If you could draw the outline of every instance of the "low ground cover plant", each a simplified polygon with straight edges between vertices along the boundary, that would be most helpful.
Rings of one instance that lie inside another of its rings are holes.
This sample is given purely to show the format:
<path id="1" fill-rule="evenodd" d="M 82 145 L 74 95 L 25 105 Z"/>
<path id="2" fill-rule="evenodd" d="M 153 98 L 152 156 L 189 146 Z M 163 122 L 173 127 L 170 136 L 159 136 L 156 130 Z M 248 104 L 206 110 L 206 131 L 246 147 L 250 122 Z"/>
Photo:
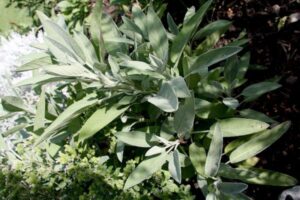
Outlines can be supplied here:
<path id="1" fill-rule="evenodd" d="M 199 28 L 201 22 L 212 2 L 208 0 L 199 10 L 189 9 L 182 23 L 177 26 L 170 14 L 166 15 L 167 29 L 163 24 L 151 4 L 143 10 L 137 5 L 133 5 L 131 18 L 122 16 L 122 23 L 117 25 L 109 15 L 103 11 L 102 4 L 98 2 L 90 16 L 88 32 L 76 31 L 70 34 L 62 20 L 55 22 L 39 11 L 38 15 L 45 32 L 44 43 L 35 46 L 42 51 L 26 56 L 26 63 L 16 70 L 20 72 L 32 71 L 34 77 L 17 83 L 19 87 L 31 85 L 40 97 L 36 107 L 29 107 L 20 98 L 12 96 L 2 97 L 1 119 L 17 113 L 22 113 L 17 126 L 0 135 L 0 145 L 3 169 L 0 175 L 1 184 L 9 189 L 10 181 L 23 180 L 24 185 L 20 189 L 38 187 L 59 198 L 72 199 L 68 194 L 74 190 L 77 197 L 89 199 L 123 198 L 134 199 L 153 199 L 157 198 L 194 199 L 200 190 L 206 199 L 251 199 L 243 193 L 247 188 L 247 184 L 254 184 L 280 186 L 291 186 L 296 184 L 296 179 L 288 175 L 266 169 L 256 168 L 257 155 L 278 140 L 290 128 L 290 121 L 280 123 L 260 112 L 247 108 L 247 104 L 263 95 L 280 87 L 276 80 L 269 80 L 249 85 L 245 75 L 250 66 L 250 54 L 242 49 L 248 41 L 240 37 L 226 45 L 219 45 L 218 41 L 232 23 L 225 20 L 218 20 Z M 49 91 L 47 87 L 51 82 L 53 89 Z M 11 195 L 4 189 L 2 194 Z M 12 180 L 8 179 L 15 170 Z M 34 169 L 31 175 L 27 169 Z"/>

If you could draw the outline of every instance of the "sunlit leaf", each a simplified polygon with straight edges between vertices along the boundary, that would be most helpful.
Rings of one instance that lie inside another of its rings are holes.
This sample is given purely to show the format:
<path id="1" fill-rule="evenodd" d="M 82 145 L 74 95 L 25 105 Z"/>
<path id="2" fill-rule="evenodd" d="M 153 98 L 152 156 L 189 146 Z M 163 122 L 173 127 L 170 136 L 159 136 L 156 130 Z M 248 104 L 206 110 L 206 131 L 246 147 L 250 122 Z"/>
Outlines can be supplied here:
<path id="1" fill-rule="evenodd" d="M 156 106 L 162 110 L 166 112 L 173 112 L 177 110 L 178 108 L 178 99 L 173 89 L 169 83 L 164 83 L 161 87 L 161 88 L 157 95 L 153 96 L 147 97 L 147 101 L 152 104 Z"/>
<path id="2" fill-rule="evenodd" d="M 192 96 L 191 98 L 187 98 L 184 103 L 179 108 L 175 113 L 174 118 L 174 127 L 178 135 L 188 136 L 189 133 L 192 129 L 194 125 L 195 113 L 194 103 L 194 99 Z"/>
<path id="3" fill-rule="evenodd" d="M 161 169 L 162 166 L 166 163 L 168 156 L 168 154 L 167 153 L 163 153 L 159 155 L 152 158 L 150 158 L 141 162 L 134 170 L 130 175 L 126 181 L 124 187 L 125 190 L 130 188 L 142 182 L 147 179 L 149 179 L 152 175 L 153 174 Z"/>
<path id="4" fill-rule="evenodd" d="M 170 82 L 171 87 L 173 88 L 175 92 L 177 97 L 180 98 L 186 98 L 191 97 L 191 94 L 187 85 L 183 77 L 179 76 L 180 77 L 173 78 Z"/>
<path id="5" fill-rule="evenodd" d="M 198 173 L 201 175 L 205 175 L 204 169 L 205 165 L 206 157 L 206 152 L 204 147 L 202 147 L 195 143 L 192 143 L 189 147 L 189 157 L 193 165 L 197 172 Z"/>
<path id="6" fill-rule="evenodd" d="M 196 30 L 201 22 L 205 14 L 212 2 L 211 0 L 205 3 L 184 25 L 182 29 L 181 29 L 179 33 L 175 38 L 172 45 L 170 53 L 170 57 L 172 62 L 175 63 L 179 60 L 184 49 L 192 35 Z"/>
<path id="7" fill-rule="evenodd" d="M 241 96 L 242 94 L 245 98 L 244 102 L 245 101 L 251 101 L 257 98 L 266 93 L 277 89 L 281 87 L 281 85 L 277 83 L 273 82 L 261 82 L 259 83 L 253 84 L 247 87 L 242 91 Z"/>
<path id="8" fill-rule="evenodd" d="M 208 67 L 213 65 L 232 56 L 236 54 L 242 50 L 243 49 L 239 47 L 227 46 L 228 47 L 224 47 L 211 50 L 197 57 L 197 58 L 193 64 L 190 68 L 190 70 L 189 74 L 192 74 L 202 72 L 206 70 L 207 70 Z"/>
<path id="9" fill-rule="evenodd" d="M 213 136 L 210 145 L 205 164 L 205 174 L 212 177 L 217 175 L 219 168 L 221 160 L 223 147 L 223 135 L 221 131 L 221 129 L 218 123 L 217 123 L 214 128 Z"/>
<path id="10" fill-rule="evenodd" d="M 158 140 L 151 134 L 139 131 L 133 131 L 129 132 L 117 132 L 116 135 L 117 139 L 128 145 L 133 146 L 145 148 L 151 147 L 153 143 L 157 142 Z"/>
<path id="11" fill-rule="evenodd" d="M 222 182 L 218 184 L 217 185 L 218 190 L 222 192 L 222 193 L 229 194 L 236 194 L 241 193 L 246 190 L 248 186 L 247 185 L 247 184 L 235 182 Z"/>
<path id="12" fill-rule="evenodd" d="M 181 171 L 181 167 L 179 157 L 178 150 L 174 150 L 171 154 L 169 158 L 168 164 L 168 168 L 170 173 L 173 178 L 173 179 L 179 183 L 181 183 L 181 177 L 182 179 Z"/>
<path id="13" fill-rule="evenodd" d="M 227 118 L 229 119 L 225 119 L 218 121 L 218 123 L 222 131 L 223 135 L 223 137 L 233 137 L 247 135 L 256 133 L 264 130 L 268 128 L 269 126 L 270 125 L 264 122 L 252 119 L 238 118 Z M 211 134 L 213 132 L 214 128 L 214 126 L 212 126 L 210 130 Z"/>
<path id="14" fill-rule="evenodd" d="M 158 57 L 165 61 L 167 61 L 168 57 L 169 47 L 167 35 L 163 25 L 160 19 L 156 14 L 151 5 L 148 9 L 147 18 L 147 29 L 150 43 L 154 51 Z"/>
<path id="15" fill-rule="evenodd" d="M 82 141 L 93 136 L 94 135 L 109 124 L 123 113 L 129 108 L 127 107 L 123 108 L 119 108 L 119 106 L 117 105 L 112 105 L 114 106 L 100 108 L 90 116 L 79 131 L 79 141 Z"/>
<path id="16" fill-rule="evenodd" d="M 28 112 L 34 114 L 33 110 L 28 107 L 20 97 L 12 96 L 3 96 L 5 97 L 1 97 L 1 102 L 4 109 L 10 112 L 19 112 L 23 111 Z"/>
<path id="17" fill-rule="evenodd" d="M 290 122 L 284 122 L 271 129 L 263 131 L 263 132 L 259 134 L 255 137 L 243 144 L 234 150 L 230 155 L 230 162 L 232 163 L 236 163 L 247 159 L 258 154 L 267 148 L 276 141 L 288 130 L 290 126 Z"/>
<path id="18" fill-rule="evenodd" d="M 64 126 L 72 119 L 76 117 L 90 107 L 97 104 L 98 100 L 99 99 L 96 99 L 94 94 L 91 94 L 80 100 L 74 103 L 64 110 L 45 130 L 41 136 L 37 138 L 36 142 L 35 140 L 35 145 L 37 145 L 47 139 L 57 131 Z"/>

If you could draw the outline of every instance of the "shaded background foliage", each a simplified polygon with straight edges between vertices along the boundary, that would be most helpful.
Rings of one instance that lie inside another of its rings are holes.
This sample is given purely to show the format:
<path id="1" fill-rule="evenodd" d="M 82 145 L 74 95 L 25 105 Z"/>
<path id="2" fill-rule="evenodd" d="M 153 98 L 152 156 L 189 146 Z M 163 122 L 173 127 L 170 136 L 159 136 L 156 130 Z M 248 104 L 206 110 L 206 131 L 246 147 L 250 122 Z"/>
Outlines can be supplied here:
<path id="1" fill-rule="evenodd" d="M 237 0 L 224 1 L 216 0 L 214 8 L 210 12 L 206 18 L 207 22 L 219 19 L 229 19 L 234 21 L 229 33 L 220 41 L 226 44 L 232 37 L 236 37 L 239 32 L 244 30 L 250 40 L 248 48 L 251 53 L 251 63 L 259 64 L 265 67 L 264 71 L 257 73 L 253 71 L 247 74 L 248 78 L 251 82 L 255 82 L 271 78 L 275 76 L 280 77 L 283 87 L 276 92 L 260 98 L 257 102 L 251 103 L 250 107 L 264 112 L 270 116 L 274 117 L 280 121 L 292 120 L 292 127 L 288 133 L 284 135 L 282 139 L 275 143 L 272 147 L 261 154 L 261 158 L 258 165 L 291 174 L 299 179 L 298 172 L 300 165 L 300 152 L 299 147 L 300 131 L 299 115 L 300 109 L 299 104 L 300 100 L 299 95 L 300 56 L 299 52 L 300 44 L 300 25 L 295 14 L 300 11 L 300 2 L 289 0 L 271 0 L 257 1 L 249 0 L 235 1 Z M 164 1 L 157 1 L 156 4 L 166 3 L 166 11 L 171 13 L 177 23 L 182 20 L 187 8 L 193 5 L 197 8 L 203 1 L 196 0 L 188 1 L 179 0 L 175 1 L 168 0 Z M 262 186 L 256 187 L 252 185 L 248 192 L 250 196 L 254 196 L 258 199 L 276 199 L 283 188 L 278 188 Z M 291 15 L 297 19 L 294 23 L 288 23 Z M 123 3 L 127 4 L 130 1 L 111 1 L 117 3 Z M 285 24 L 278 29 L 279 24 L 283 22 L 286 16 Z M 126 12 L 126 8 L 122 7 L 122 12 Z M 47 11 L 51 14 L 51 8 Z"/>

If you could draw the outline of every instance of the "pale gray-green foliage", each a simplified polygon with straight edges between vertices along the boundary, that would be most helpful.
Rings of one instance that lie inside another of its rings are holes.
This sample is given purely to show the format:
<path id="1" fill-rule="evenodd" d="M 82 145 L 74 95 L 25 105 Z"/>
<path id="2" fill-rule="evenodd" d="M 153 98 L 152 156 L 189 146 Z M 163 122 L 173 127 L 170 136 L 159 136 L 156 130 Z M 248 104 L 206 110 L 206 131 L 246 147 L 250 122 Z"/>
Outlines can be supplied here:
<path id="1" fill-rule="evenodd" d="M 35 138 L 35 146 L 41 147 L 52 156 L 58 155 L 66 141 L 73 145 L 84 146 L 94 143 L 102 148 L 101 144 L 110 143 L 109 152 L 117 154 L 108 159 L 122 161 L 129 156 L 136 159 L 140 162 L 128 177 L 123 188 L 127 190 L 149 179 L 167 168 L 169 175 L 180 185 L 182 180 L 190 180 L 197 176 L 206 199 L 235 198 L 248 199 L 242 192 L 248 187 L 243 183 L 223 182 L 223 178 L 256 184 L 277 185 L 295 185 L 295 179 L 285 174 L 266 170 L 258 170 L 252 166 L 244 170 L 242 161 L 252 158 L 275 142 L 289 128 L 289 121 L 269 129 L 270 125 L 275 122 L 262 113 L 247 110 L 239 111 L 240 106 L 262 95 L 279 87 L 279 83 L 269 82 L 256 83 L 247 87 L 239 94 L 236 89 L 246 83 L 245 74 L 249 66 L 250 54 L 238 55 L 242 50 L 240 38 L 230 44 L 220 48 L 213 48 L 214 44 L 229 27 L 230 21 L 220 21 L 197 30 L 212 1 L 208 1 L 198 10 L 190 8 L 182 25 L 175 25 L 173 19 L 168 15 L 169 29 L 165 28 L 150 4 L 144 11 L 135 4 L 132 18 L 123 18 L 123 23 L 119 26 L 115 24 L 110 16 L 102 12 L 102 6 L 99 1 L 91 15 L 90 26 L 91 39 L 81 33 L 69 34 L 67 30 L 40 12 L 39 16 L 46 32 L 46 43 L 44 48 L 48 50 L 48 58 L 43 55 L 39 55 L 24 66 L 19 67 L 21 71 L 31 70 L 35 71 L 35 78 L 23 81 L 18 85 L 32 85 L 39 87 L 50 82 L 60 81 L 55 95 L 41 92 L 41 99 L 35 112 L 30 111 L 18 101 L 11 101 L 9 106 L 4 102 L 3 106 L 12 111 L 23 111 L 27 118 L 26 133 Z M 234 137 L 237 141 L 224 145 L 229 137 Z M 48 61 L 50 56 L 52 63 L 45 65 L 40 63 Z M 63 89 L 67 90 L 67 95 L 60 94 Z M 35 121 L 35 129 L 30 128 Z M 200 42 L 200 48 L 194 46 Z M 0 141 L 2 148 L 6 146 Z M 213 41 L 210 35 L 214 35 Z"/>

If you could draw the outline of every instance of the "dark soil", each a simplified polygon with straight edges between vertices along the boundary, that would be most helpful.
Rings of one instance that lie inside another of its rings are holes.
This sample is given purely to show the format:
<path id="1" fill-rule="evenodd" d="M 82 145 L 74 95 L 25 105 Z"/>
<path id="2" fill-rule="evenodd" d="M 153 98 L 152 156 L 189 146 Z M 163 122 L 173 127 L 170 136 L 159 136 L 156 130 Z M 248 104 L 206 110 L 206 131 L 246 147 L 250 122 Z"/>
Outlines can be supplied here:
<path id="1" fill-rule="evenodd" d="M 300 21 L 297 21 L 297 15 L 294 14 L 300 11 L 300 1 L 288 0 L 216 0 L 215 3 L 215 9 L 210 12 L 207 20 L 228 19 L 234 22 L 230 30 L 237 33 L 245 29 L 250 40 L 248 48 L 252 56 L 251 63 L 265 66 L 267 70 L 259 71 L 253 71 L 247 74 L 249 81 L 253 82 L 257 82 L 275 77 L 280 77 L 280 81 L 282 88 L 263 97 L 248 106 L 259 111 L 263 112 L 281 122 L 288 120 L 292 121 L 292 126 L 288 132 L 278 141 L 269 148 L 259 155 L 260 159 L 258 166 L 278 171 L 289 174 L 300 180 L 299 170 L 300 170 L 300 110 L 300 86 L 299 82 L 300 74 Z M 280 187 L 258 186 L 251 185 L 248 191 L 248 195 L 258 200 L 264 199 L 269 200 L 277 199 L 280 193 L 286 188 Z M 181 21 L 186 11 L 186 7 L 193 5 L 199 8 L 199 1 L 169 1 L 168 9 L 170 13 L 175 13 L 175 20 Z M 287 18 L 285 25 L 279 31 L 278 26 L 279 20 L 286 16 Z M 294 23 L 290 23 L 294 18 L 291 16 L 296 16 Z"/>
<path id="2" fill-rule="evenodd" d="M 282 84 L 282 88 L 263 97 L 249 106 L 265 113 L 279 121 L 292 120 L 292 126 L 288 132 L 278 141 L 269 148 L 259 155 L 260 159 L 259 166 L 289 174 L 300 180 L 299 170 L 300 168 L 300 106 L 300 95 L 298 95 L 300 91 L 300 86 L 299 82 L 300 74 L 300 22 L 289 23 L 289 16 L 300 11 L 300 4 L 295 1 L 271 0 L 258 1 L 244 0 L 242 1 L 219 1 L 213 18 L 228 18 L 234 20 L 234 24 L 235 30 L 241 30 L 246 29 L 250 43 L 249 48 L 252 56 L 251 61 L 255 64 L 259 64 L 268 68 L 263 71 L 253 71 L 248 74 L 249 81 L 257 82 L 277 76 L 281 78 L 280 83 Z M 252 186 L 248 189 L 248 194 L 256 199 L 277 199 L 279 195 L 285 188 L 280 187 Z M 286 16 L 287 18 L 285 26 L 278 30 L 278 21 Z"/>

